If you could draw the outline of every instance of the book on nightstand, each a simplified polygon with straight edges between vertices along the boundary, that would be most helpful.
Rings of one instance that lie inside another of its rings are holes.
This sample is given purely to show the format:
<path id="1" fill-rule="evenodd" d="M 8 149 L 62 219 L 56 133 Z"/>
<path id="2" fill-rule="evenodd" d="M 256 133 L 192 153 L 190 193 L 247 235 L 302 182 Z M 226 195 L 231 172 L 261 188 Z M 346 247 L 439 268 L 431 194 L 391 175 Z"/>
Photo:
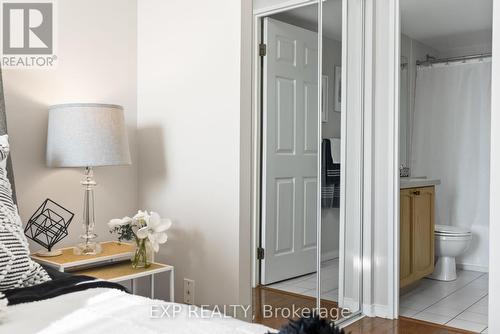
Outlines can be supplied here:
<path id="1" fill-rule="evenodd" d="M 31 254 L 31 258 L 38 263 L 54 268 L 62 272 L 81 270 L 87 268 L 100 266 L 118 262 L 129 261 L 133 255 L 135 250 L 135 245 L 128 243 L 113 241 L 101 242 L 102 249 L 101 253 L 94 255 L 78 255 L 74 254 L 73 249 L 75 247 L 61 248 L 62 254 L 57 256 L 49 257 L 38 256 L 36 253 Z"/>

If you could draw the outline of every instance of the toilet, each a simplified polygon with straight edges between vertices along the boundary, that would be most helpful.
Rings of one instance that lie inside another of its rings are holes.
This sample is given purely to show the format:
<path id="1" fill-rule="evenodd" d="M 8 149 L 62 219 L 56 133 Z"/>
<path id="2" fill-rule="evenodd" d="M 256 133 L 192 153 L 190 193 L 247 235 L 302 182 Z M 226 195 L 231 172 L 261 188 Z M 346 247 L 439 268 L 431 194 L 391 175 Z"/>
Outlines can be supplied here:
<path id="1" fill-rule="evenodd" d="M 455 258 L 465 253 L 469 246 L 472 239 L 472 232 L 464 228 L 446 225 L 435 225 L 435 253 L 437 260 L 433 274 L 430 275 L 429 278 L 443 281 L 452 281 L 457 278 L 456 271 L 456 263 Z"/>

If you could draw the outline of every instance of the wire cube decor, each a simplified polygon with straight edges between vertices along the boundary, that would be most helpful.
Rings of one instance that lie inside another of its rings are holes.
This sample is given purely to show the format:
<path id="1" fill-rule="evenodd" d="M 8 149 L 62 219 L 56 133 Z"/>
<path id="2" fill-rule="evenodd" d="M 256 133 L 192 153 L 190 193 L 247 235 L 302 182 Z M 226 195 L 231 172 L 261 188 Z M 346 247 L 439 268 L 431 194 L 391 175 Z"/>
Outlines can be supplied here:
<path id="1" fill-rule="evenodd" d="M 51 252 L 53 246 L 68 235 L 68 227 L 74 217 L 74 213 L 71 212 L 57 203 L 47 198 L 31 217 L 28 222 L 25 228 L 25 235 L 30 239 L 39 244 Z"/>

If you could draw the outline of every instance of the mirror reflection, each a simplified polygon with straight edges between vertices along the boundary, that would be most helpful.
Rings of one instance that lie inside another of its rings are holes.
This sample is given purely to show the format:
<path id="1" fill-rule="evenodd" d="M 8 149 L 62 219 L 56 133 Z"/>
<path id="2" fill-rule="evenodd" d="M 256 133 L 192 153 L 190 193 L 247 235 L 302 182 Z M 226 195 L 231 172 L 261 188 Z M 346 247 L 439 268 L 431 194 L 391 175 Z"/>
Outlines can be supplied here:
<path id="1" fill-rule="evenodd" d="M 323 3 L 323 56 L 322 60 L 323 90 L 322 119 L 322 149 L 321 220 L 321 298 L 324 303 L 331 302 L 339 302 L 339 268 L 340 212 L 341 156 L 341 83 L 342 53 L 342 2 L 338 0 L 332 0 Z"/>
<path id="2" fill-rule="evenodd" d="M 261 18 L 261 100 L 262 142 L 261 205 L 259 283 L 256 293 L 257 311 L 260 304 L 270 304 L 276 307 L 305 307 L 313 309 L 320 303 L 323 314 L 333 320 L 359 312 L 359 285 L 361 273 L 357 262 L 360 255 L 360 227 L 341 224 L 341 206 L 342 162 L 341 151 L 343 136 L 341 132 L 342 106 L 342 0 L 322 1 L 322 68 L 320 77 L 318 58 L 318 4 L 303 6 Z"/>
<path id="3" fill-rule="evenodd" d="M 338 307 L 340 318 L 360 312 L 361 284 L 361 268 L 359 261 L 361 254 L 361 226 L 357 223 L 341 220 L 341 212 L 344 202 L 341 197 L 342 171 L 345 167 L 342 163 L 341 150 L 346 136 L 341 130 L 341 121 L 343 117 L 342 100 L 342 0 L 330 0 L 323 2 L 322 19 L 323 34 L 322 71 L 323 85 L 322 114 L 322 140 L 321 215 L 321 268 L 320 275 L 321 279 L 320 290 L 321 305 L 326 308 Z M 353 185 L 345 183 L 346 188 Z"/>

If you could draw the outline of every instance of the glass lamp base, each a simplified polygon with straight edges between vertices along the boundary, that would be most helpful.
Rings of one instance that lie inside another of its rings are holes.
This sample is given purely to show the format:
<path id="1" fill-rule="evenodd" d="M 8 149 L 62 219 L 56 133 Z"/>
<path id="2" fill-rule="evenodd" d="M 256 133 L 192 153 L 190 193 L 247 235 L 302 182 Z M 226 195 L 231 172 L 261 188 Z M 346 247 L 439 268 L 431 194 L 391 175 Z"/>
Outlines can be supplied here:
<path id="1" fill-rule="evenodd" d="M 83 229 L 84 233 L 80 237 L 83 241 L 74 248 L 74 254 L 79 255 L 95 255 L 101 253 L 101 245 L 94 240 L 98 237 L 94 232 L 95 223 L 94 208 L 94 188 L 97 184 L 93 177 L 93 171 L 91 167 L 86 167 L 84 179 L 80 182 L 84 189 L 84 198 L 83 221 Z"/>
<path id="2" fill-rule="evenodd" d="M 74 254 L 79 255 L 94 255 L 98 254 L 102 252 L 101 244 L 97 242 L 85 242 L 78 244 L 74 249 Z"/>

